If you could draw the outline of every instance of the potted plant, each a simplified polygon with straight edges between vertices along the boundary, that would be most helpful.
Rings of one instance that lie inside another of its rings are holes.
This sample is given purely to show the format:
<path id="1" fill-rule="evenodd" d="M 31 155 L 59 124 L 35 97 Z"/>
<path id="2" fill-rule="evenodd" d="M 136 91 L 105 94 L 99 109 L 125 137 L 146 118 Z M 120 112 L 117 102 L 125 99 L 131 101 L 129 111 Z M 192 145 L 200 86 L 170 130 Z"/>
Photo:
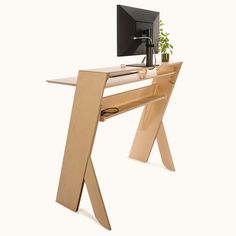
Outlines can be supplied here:
<path id="1" fill-rule="evenodd" d="M 166 32 L 165 33 L 163 28 L 164 24 L 163 20 L 160 20 L 160 24 L 159 41 L 158 52 L 161 53 L 162 62 L 169 62 L 169 56 L 174 52 L 172 51 L 173 47 L 171 43 L 170 45 L 169 38 L 169 33 Z"/>

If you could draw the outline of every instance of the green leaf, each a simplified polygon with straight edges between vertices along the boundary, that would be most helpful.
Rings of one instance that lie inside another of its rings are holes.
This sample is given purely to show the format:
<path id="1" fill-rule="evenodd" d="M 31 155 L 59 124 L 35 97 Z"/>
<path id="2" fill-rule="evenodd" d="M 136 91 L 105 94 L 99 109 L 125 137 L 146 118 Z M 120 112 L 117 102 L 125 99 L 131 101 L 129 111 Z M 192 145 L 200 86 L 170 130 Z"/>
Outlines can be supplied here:
<path id="1" fill-rule="evenodd" d="M 170 33 L 166 32 L 165 33 L 163 26 L 164 26 L 164 22 L 161 18 L 160 20 L 160 26 L 158 40 L 159 38 L 159 44 L 157 49 L 158 51 L 158 53 L 171 53 L 171 54 L 173 53 L 172 48 L 173 50 L 173 45 L 171 44 L 170 43 L 169 37 Z"/>

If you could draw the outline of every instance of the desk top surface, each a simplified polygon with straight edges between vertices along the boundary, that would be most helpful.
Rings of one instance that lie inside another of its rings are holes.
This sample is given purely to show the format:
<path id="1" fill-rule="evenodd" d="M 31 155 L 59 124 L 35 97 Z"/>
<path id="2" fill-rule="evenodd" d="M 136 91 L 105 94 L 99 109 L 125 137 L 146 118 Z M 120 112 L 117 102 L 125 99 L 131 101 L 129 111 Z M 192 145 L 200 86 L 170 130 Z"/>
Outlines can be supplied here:
<path id="1" fill-rule="evenodd" d="M 158 74 L 158 72 L 164 69 L 169 67 L 170 68 L 174 66 L 175 65 L 182 63 L 183 62 L 172 62 L 168 63 L 160 63 L 160 65 L 155 68 L 151 70 L 145 67 L 134 67 L 128 66 L 124 67 L 124 68 L 120 66 L 103 68 L 91 69 L 89 69 L 79 70 L 85 72 L 106 73 L 108 77 L 106 87 L 111 87 L 128 83 L 135 82 L 146 79 L 150 79 L 154 77 Z M 61 78 L 59 79 L 47 80 L 47 82 L 52 83 L 67 85 L 76 86 L 77 82 L 77 77 L 75 76 L 73 77 Z"/>
<path id="2" fill-rule="evenodd" d="M 101 68 L 89 69 L 83 69 L 79 71 L 94 72 L 98 72 L 105 73 L 112 77 L 113 75 L 114 74 L 119 74 L 120 72 L 121 76 L 123 72 L 124 73 L 132 71 L 140 71 L 146 69 L 148 69 L 148 67 L 141 67 L 125 66 L 124 64 L 124 67 L 120 66 L 110 67 Z M 181 62 L 172 62 L 166 63 L 161 62 L 163 63 L 158 63 L 157 69 L 160 66 L 168 66 L 176 64 L 178 64 Z"/>

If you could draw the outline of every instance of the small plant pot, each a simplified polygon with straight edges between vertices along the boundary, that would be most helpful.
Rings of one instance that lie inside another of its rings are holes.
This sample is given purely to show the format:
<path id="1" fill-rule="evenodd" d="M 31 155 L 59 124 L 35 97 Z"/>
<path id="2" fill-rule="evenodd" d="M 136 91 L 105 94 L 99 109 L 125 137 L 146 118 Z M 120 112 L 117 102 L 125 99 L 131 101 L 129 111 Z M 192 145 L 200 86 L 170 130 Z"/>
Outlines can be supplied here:
<path id="1" fill-rule="evenodd" d="M 165 54 L 162 54 L 162 62 L 169 62 L 169 56 L 171 56 L 167 53 L 163 53 Z"/>

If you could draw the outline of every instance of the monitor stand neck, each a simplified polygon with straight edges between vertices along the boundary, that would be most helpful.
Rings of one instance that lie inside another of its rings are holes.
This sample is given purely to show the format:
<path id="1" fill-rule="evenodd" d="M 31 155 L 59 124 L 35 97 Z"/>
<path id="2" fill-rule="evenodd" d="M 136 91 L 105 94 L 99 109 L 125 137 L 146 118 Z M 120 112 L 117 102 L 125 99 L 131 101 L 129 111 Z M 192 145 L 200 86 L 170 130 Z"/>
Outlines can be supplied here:
<path id="1" fill-rule="evenodd" d="M 146 30 L 145 31 L 145 36 L 141 37 L 134 37 L 134 39 L 145 39 L 146 41 L 146 64 L 140 63 L 142 64 L 134 64 L 128 65 L 126 66 L 141 67 L 151 67 L 155 66 L 153 64 L 153 51 L 154 45 L 151 39 L 151 31 L 152 30 L 148 29 Z"/>
<path id="2" fill-rule="evenodd" d="M 151 43 L 149 39 L 148 39 L 146 39 L 146 67 L 154 66 L 153 65 L 153 49 L 154 45 L 152 44 Z M 151 36 L 151 33 L 149 28 L 147 31 L 146 29 L 146 34 L 148 38 L 152 37 Z"/>

